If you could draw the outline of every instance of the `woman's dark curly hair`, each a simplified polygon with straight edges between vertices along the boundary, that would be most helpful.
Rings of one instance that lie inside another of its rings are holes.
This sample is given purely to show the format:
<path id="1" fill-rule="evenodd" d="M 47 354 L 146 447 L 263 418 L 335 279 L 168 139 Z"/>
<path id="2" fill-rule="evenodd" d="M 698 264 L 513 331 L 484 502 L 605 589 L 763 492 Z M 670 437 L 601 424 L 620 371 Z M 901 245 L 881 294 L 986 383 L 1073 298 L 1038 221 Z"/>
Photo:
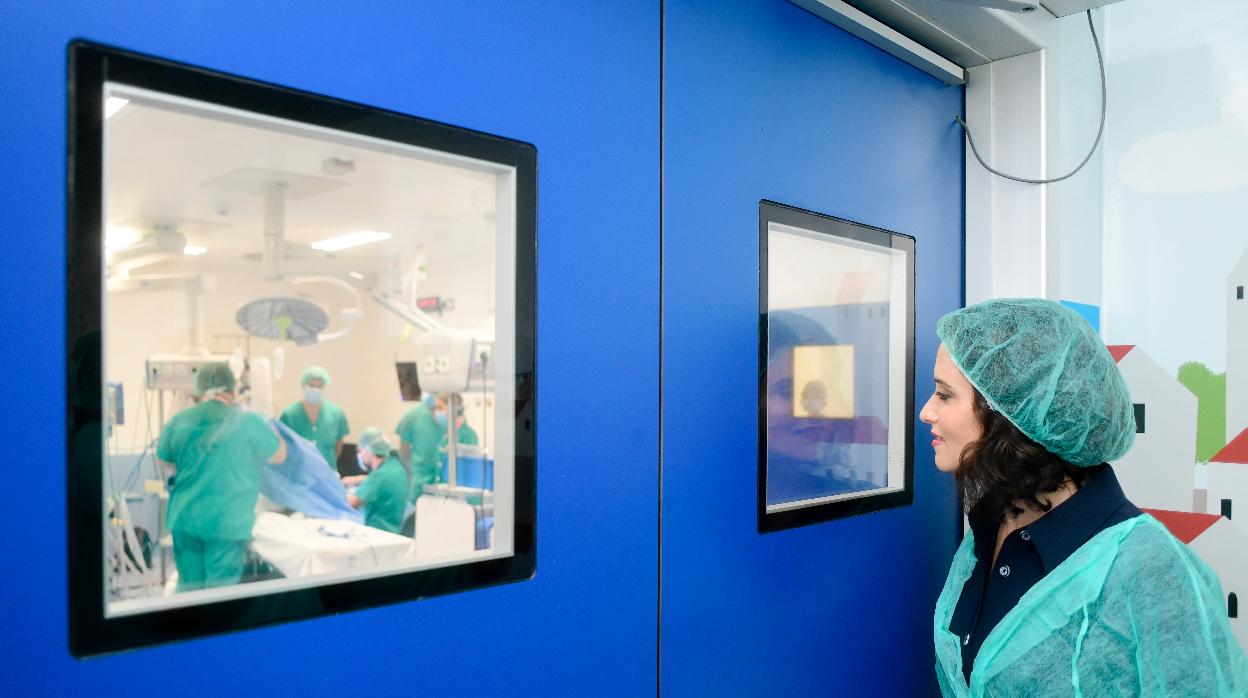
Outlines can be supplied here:
<path id="1" fill-rule="evenodd" d="M 1068 478 L 1078 488 L 1090 476 L 1090 471 L 1062 460 L 1025 435 L 1003 415 L 990 407 L 978 390 L 974 390 L 973 410 L 983 427 L 982 438 L 967 445 L 962 452 L 956 475 L 957 486 L 967 515 L 1001 521 L 1009 515 L 1016 515 L 1022 512 L 1014 503 L 1021 500 L 1047 512 L 1051 506 L 1041 496 L 1058 490 Z"/>

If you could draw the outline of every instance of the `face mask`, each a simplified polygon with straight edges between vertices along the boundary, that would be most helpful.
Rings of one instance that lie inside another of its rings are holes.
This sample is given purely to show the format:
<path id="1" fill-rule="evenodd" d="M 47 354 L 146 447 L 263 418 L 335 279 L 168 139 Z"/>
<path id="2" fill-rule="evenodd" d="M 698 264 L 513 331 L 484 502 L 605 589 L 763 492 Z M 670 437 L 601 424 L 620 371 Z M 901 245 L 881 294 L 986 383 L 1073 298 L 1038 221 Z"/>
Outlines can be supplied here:
<path id="1" fill-rule="evenodd" d="M 322 389 L 313 387 L 304 387 L 303 391 L 305 401 L 311 405 L 319 405 L 322 403 L 323 397 Z"/>
<path id="2" fill-rule="evenodd" d="M 435 422 L 437 423 L 439 427 L 444 428 L 447 426 L 447 414 L 444 412 L 436 412 L 434 415 Z"/>

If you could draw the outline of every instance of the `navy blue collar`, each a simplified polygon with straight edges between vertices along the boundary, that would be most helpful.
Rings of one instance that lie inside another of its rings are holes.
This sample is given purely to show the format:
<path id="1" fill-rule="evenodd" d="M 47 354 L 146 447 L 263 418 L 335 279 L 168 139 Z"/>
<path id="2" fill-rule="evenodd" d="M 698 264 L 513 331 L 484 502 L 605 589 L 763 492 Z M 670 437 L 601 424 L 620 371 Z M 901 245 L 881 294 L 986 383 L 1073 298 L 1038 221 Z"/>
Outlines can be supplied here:
<path id="1" fill-rule="evenodd" d="M 1110 465 L 1102 464 L 1090 468 L 1090 477 L 1075 494 L 1031 524 L 1026 529 L 1047 573 L 1053 570 L 1085 543 L 1104 529 L 1141 513 L 1126 497 Z M 1000 524 L 987 517 L 976 517 L 969 520 L 975 540 L 976 557 L 990 562 Z"/>

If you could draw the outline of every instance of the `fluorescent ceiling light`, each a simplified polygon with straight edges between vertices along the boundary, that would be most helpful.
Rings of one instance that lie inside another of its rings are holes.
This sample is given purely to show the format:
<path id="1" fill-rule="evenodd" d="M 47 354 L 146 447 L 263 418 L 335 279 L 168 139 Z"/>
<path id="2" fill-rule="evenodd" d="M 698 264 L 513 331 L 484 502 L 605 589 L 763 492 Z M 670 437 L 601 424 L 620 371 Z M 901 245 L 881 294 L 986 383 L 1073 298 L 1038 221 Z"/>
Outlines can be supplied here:
<path id="1" fill-rule="evenodd" d="M 106 231 L 105 238 L 105 245 L 106 249 L 115 249 L 125 247 L 133 244 L 137 242 L 141 239 L 141 235 L 139 231 L 131 227 L 125 226 L 109 226 Z"/>
<path id="2" fill-rule="evenodd" d="M 358 246 L 387 240 L 392 237 L 389 233 L 367 230 L 363 230 L 313 243 L 312 248 L 328 252 L 332 252 Z"/>
<path id="3" fill-rule="evenodd" d="M 193 245 L 185 245 L 183 251 L 185 255 L 192 256 L 198 256 L 206 253 L 207 249 L 206 247 Z"/>
<path id="4" fill-rule="evenodd" d="M 129 103 L 129 100 L 121 97 L 108 97 L 106 100 L 104 113 L 105 119 L 111 118 L 113 116 Z"/>
<path id="5" fill-rule="evenodd" d="M 358 280 L 364 280 L 364 276 L 358 272 L 352 271 L 348 273 L 352 277 Z"/>

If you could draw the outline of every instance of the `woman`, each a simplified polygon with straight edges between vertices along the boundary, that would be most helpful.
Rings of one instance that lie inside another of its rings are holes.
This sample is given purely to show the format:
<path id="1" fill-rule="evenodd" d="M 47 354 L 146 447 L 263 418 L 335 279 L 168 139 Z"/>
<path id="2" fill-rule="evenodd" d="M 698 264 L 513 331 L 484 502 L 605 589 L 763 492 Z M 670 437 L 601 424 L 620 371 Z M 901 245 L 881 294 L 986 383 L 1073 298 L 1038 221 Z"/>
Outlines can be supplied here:
<path id="1" fill-rule="evenodd" d="M 1108 462 L 1119 458 L 1131 448 L 1136 430 L 1133 406 L 1116 364 L 1096 334 L 1078 314 L 1054 302 L 1008 298 L 981 303 L 946 315 L 936 325 L 941 344 L 934 369 L 936 388 L 919 417 L 931 426 L 937 468 L 954 473 L 971 527 L 955 556 L 934 617 L 938 680 L 945 696 L 1014 695 L 1205 696 L 1248 695 L 1248 663 L 1229 628 L 1224 597 L 1213 572 L 1160 524 L 1127 501 Z"/>

